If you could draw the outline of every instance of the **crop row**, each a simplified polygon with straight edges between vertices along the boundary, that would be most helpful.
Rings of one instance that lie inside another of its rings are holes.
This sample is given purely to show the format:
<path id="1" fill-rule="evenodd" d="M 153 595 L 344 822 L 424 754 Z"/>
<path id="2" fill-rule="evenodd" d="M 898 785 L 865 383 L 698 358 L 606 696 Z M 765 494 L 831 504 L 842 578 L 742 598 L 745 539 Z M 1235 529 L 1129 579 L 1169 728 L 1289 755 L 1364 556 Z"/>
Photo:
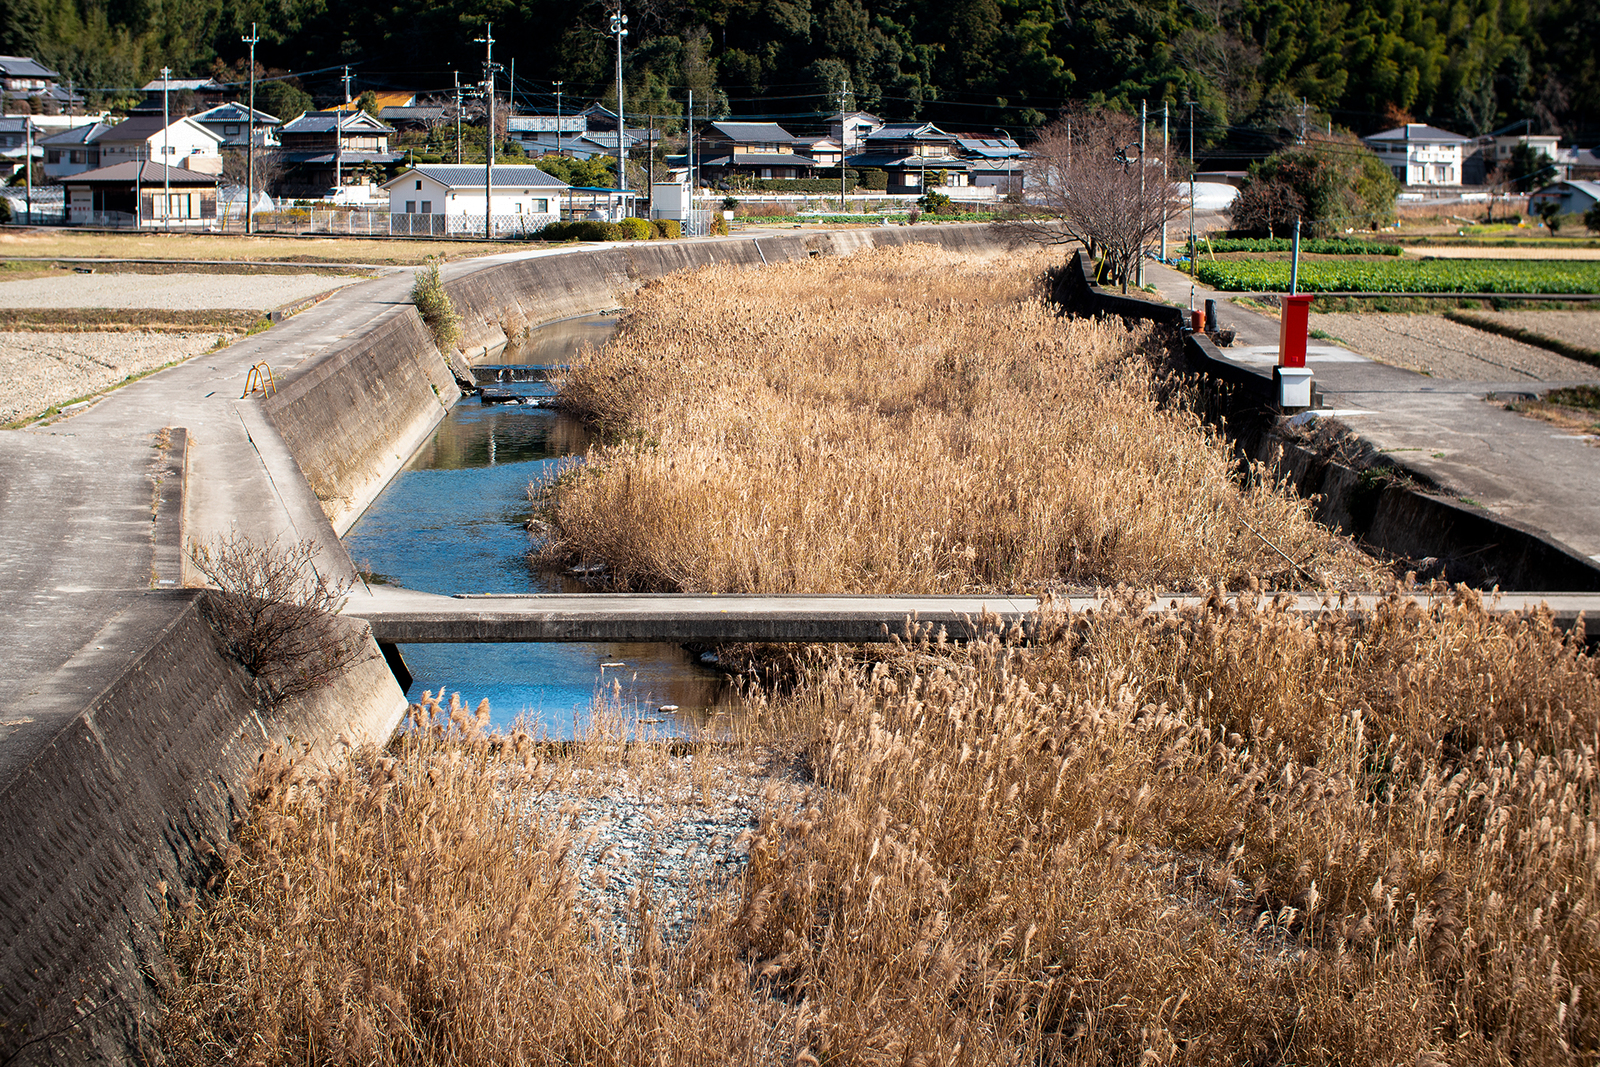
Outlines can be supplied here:
<path id="1" fill-rule="evenodd" d="M 1336 238 L 1301 240 L 1301 251 L 1306 254 L 1329 255 L 1400 255 L 1402 250 L 1399 245 L 1367 241 Z M 1222 238 L 1203 240 L 1202 250 L 1218 254 L 1240 252 L 1283 252 L 1292 250 L 1293 241 L 1286 238 Z"/>
<path id="2" fill-rule="evenodd" d="M 1477 293 L 1582 294 L 1600 293 L 1600 262 L 1483 260 L 1427 260 L 1411 261 L 1312 262 L 1299 265 L 1299 289 L 1308 292 Z M 1204 284 L 1225 291 L 1286 291 L 1290 284 L 1290 264 L 1279 261 L 1201 262 L 1196 273 Z"/>

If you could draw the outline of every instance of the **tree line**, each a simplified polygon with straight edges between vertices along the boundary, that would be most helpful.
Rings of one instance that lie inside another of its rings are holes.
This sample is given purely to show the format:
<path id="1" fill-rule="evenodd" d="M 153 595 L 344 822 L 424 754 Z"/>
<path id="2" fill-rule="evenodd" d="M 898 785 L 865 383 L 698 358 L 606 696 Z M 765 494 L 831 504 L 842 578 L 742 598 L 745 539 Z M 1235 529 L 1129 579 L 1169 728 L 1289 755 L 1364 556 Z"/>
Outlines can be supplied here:
<path id="1" fill-rule="evenodd" d="M 698 116 L 761 116 L 794 124 L 817 121 L 843 104 L 893 120 L 926 119 L 960 131 L 1003 128 L 1028 138 L 1071 101 L 1170 110 L 1175 139 L 1185 146 L 1191 114 L 1198 146 L 1227 145 L 1243 156 L 1264 155 L 1303 128 L 1338 126 L 1365 133 L 1410 119 L 1477 136 L 1526 118 L 1537 131 L 1600 139 L 1600 5 L 1587 0 L 1291 0 L 824 0 L 629 0 L 625 74 L 627 111 L 678 120 L 692 88 Z M 418 88 L 447 94 L 455 72 L 468 84 L 482 77 L 484 26 L 493 21 L 497 62 L 517 64 L 517 103 L 523 108 L 552 109 L 557 79 L 570 103 L 613 98 L 614 41 L 605 30 L 611 5 L 599 0 L 349 0 L 0 0 L 0 52 L 37 57 L 101 100 L 115 99 L 170 65 L 178 76 L 244 76 L 242 35 L 254 21 L 263 37 L 256 56 L 264 71 L 299 74 L 268 93 L 270 106 L 342 100 L 341 67 L 351 64 L 358 88 Z"/>

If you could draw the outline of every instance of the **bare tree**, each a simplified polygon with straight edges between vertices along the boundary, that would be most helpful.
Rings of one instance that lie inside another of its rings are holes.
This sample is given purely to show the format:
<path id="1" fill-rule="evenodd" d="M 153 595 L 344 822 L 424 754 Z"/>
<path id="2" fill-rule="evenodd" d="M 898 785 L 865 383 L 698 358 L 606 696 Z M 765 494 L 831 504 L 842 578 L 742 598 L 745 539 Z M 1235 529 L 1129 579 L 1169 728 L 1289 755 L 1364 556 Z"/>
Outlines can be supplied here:
<path id="1" fill-rule="evenodd" d="M 275 541 L 265 545 L 235 533 L 206 545 L 192 545 L 190 555 L 195 567 L 218 589 L 205 601 L 205 611 L 227 652 L 262 682 L 274 701 L 321 688 L 367 657 L 365 630 L 337 618 L 351 583 L 332 579 L 315 569 L 315 546 L 308 539 L 285 547 Z"/>
<path id="2" fill-rule="evenodd" d="M 1032 157 L 1025 165 L 1026 203 L 1015 223 L 1029 239 L 1051 243 L 1083 243 L 1093 256 L 1104 256 L 1107 273 L 1125 289 L 1145 249 L 1157 242 L 1162 226 L 1177 215 L 1179 206 L 1176 182 L 1180 174 L 1169 148 L 1165 179 L 1159 137 L 1148 137 L 1141 153 L 1139 121 L 1132 116 L 1102 108 L 1066 114 L 1044 128 L 1031 149 Z"/>
<path id="3" fill-rule="evenodd" d="M 255 152 L 254 165 L 254 183 L 251 200 L 278 182 L 289 169 L 289 164 L 285 154 L 281 149 L 258 146 Z M 225 182 L 242 186 L 247 184 L 249 170 L 247 155 L 245 149 L 228 149 L 223 152 L 223 168 L 221 176 Z"/>

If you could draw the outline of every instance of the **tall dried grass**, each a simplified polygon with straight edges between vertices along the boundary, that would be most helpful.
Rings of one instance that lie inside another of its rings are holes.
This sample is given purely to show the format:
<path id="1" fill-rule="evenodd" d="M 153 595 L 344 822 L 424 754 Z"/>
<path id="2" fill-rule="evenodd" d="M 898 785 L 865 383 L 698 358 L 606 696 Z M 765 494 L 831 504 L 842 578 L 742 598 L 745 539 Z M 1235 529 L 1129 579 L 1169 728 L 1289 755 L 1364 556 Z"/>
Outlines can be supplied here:
<path id="1" fill-rule="evenodd" d="M 1033 591 L 1128 583 L 1175 589 L 1259 579 L 1277 588 L 1306 584 L 1306 574 L 1365 587 L 1371 570 L 1312 521 L 1304 504 L 1257 472 L 1242 485 L 1227 446 L 1190 414 L 1157 405 L 1163 339 L 1119 325 L 1060 319 L 1045 304 L 1038 283 L 1047 260 L 1034 253 L 984 260 L 913 246 L 771 267 L 758 276 L 723 267 L 664 279 L 639 292 L 616 339 L 601 351 L 587 351 L 559 385 L 565 405 L 604 427 L 614 443 L 592 450 L 582 470 L 536 489 L 556 533 L 546 552 L 554 558 L 603 562 L 619 588 L 770 593 Z"/>
<path id="2" fill-rule="evenodd" d="M 743 875 L 722 891 L 706 885 L 693 929 L 674 942 L 654 924 L 658 893 L 635 893 L 624 938 L 604 930 L 577 873 L 587 835 L 567 801 L 582 766 L 632 759 L 631 789 L 684 774 L 659 752 L 604 733 L 557 755 L 522 736 L 489 740 L 467 714 L 409 733 L 392 757 L 359 752 L 348 769 L 307 778 L 296 765 L 268 764 L 216 904 L 175 918 L 170 945 L 182 986 L 167 1033 L 177 1062 L 558 1063 L 1568 1064 L 1600 1056 L 1600 860 L 1595 761 L 1600 735 L 1600 669 L 1544 618 L 1496 618 L 1471 594 L 1422 610 L 1396 598 L 1369 615 L 1292 616 L 1272 603 L 1212 603 L 1184 614 L 1144 616 L 1132 600 L 1085 620 L 1047 614 L 1027 646 L 1002 633 L 959 648 L 933 638 L 867 664 L 826 652 L 792 695 L 751 698 L 752 718 L 797 746 L 810 786 L 769 789 Z"/>

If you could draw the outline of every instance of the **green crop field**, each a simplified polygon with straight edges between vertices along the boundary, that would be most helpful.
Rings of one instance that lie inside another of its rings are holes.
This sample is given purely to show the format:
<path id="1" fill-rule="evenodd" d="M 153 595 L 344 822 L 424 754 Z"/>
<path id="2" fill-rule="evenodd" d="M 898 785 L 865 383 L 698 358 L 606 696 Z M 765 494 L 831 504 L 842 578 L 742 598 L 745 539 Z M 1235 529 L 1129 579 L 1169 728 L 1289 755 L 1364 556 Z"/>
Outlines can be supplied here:
<path id="1" fill-rule="evenodd" d="M 1428 260 L 1412 261 L 1309 262 L 1300 264 L 1299 287 L 1302 292 L 1479 293 L 1578 294 L 1600 293 L 1600 261 L 1481 260 Z M 1197 271 L 1200 282 L 1224 291 L 1287 291 L 1290 279 L 1290 264 L 1282 261 L 1201 262 Z"/>
<path id="2" fill-rule="evenodd" d="M 1301 253 L 1320 255 L 1380 255 L 1399 256 L 1402 250 L 1399 245 L 1369 241 L 1336 238 L 1332 239 L 1308 239 L 1301 242 Z M 1293 240 L 1288 238 L 1214 238 L 1198 242 L 1203 256 L 1207 251 L 1217 254 L 1244 252 L 1287 252 L 1293 249 Z"/>

